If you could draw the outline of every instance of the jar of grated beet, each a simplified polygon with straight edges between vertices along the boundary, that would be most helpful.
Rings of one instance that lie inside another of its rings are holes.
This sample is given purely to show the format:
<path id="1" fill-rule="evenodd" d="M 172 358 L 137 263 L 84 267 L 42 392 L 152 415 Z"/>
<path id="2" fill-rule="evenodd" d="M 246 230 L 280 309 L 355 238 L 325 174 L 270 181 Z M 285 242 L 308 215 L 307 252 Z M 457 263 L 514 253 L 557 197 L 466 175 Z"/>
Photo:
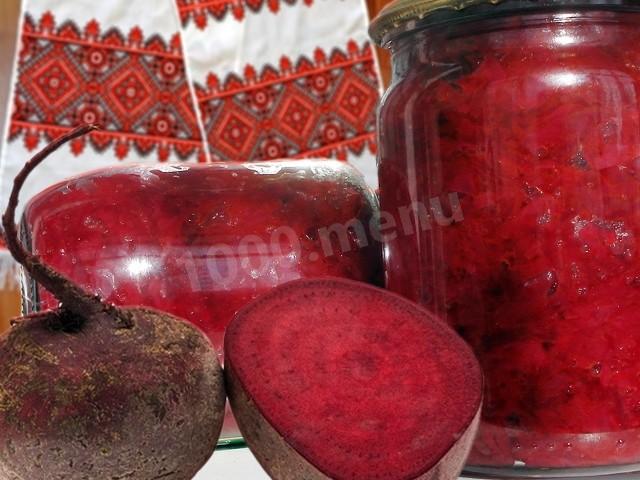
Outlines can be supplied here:
<path id="1" fill-rule="evenodd" d="M 392 49 L 393 79 L 379 112 L 379 173 L 387 283 L 390 289 L 418 301 L 449 322 L 472 345 L 484 368 L 487 388 L 482 426 L 467 469 L 508 478 L 565 476 L 640 471 L 640 1 L 471 0 L 396 0 L 373 22 L 370 32 L 377 43 Z"/>

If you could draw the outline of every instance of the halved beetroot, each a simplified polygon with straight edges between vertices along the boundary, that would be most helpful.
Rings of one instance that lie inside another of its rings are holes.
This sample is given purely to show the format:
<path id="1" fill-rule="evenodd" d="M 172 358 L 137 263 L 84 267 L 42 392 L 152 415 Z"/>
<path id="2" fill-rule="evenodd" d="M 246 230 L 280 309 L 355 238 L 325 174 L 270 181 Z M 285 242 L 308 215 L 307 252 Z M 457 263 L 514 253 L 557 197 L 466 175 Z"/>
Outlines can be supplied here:
<path id="1" fill-rule="evenodd" d="M 357 282 L 335 279 L 294 281 L 267 293 L 240 311 L 227 330 L 225 341 L 226 379 L 231 405 L 247 443 L 265 470 L 275 479 L 361 479 L 366 480 L 455 479 L 461 470 L 476 432 L 482 398 L 482 373 L 471 351 L 452 329 L 417 305 L 395 294 Z"/>

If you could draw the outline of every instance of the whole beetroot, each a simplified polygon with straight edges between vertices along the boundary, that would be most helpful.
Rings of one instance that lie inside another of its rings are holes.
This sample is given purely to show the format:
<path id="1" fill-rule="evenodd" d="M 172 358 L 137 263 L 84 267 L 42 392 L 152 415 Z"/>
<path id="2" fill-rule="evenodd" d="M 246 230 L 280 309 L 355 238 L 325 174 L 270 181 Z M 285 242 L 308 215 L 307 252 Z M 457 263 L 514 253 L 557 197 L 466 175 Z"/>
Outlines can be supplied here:
<path id="1" fill-rule="evenodd" d="M 7 246 L 17 261 L 61 302 L 59 308 L 16 320 L 12 329 L 0 339 L 0 478 L 14 480 L 133 479 L 191 479 L 213 453 L 222 425 L 225 397 L 221 368 L 212 345 L 197 328 L 178 318 L 146 308 L 118 308 L 87 292 L 28 252 L 19 242 L 14 217 L 20 189 L 29 173 L 44 159 L 64 143 L 93 130 L 93 125 L 79 128 L 56 140 L 28 162 L 16 178 L 7 210 L 2 218 Z"/>

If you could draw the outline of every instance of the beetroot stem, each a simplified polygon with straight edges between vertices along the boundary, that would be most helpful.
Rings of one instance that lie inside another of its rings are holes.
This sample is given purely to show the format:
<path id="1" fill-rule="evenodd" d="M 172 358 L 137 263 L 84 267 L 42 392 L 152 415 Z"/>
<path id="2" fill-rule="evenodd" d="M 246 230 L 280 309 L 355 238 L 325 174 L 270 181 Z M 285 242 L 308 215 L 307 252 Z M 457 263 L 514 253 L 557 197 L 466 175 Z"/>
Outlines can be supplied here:
<path id="1" fill-rule="evenodd" d="M 56 297 L 60 302 L 62 308 L 82 318 L 86 319 L 101 313 L 117 314 L 117 320 L 126 327 L 131 327 L 129 315 L 119 313 L 116 308 L 103 302 L 99 296 L 92 294 L 46 264 L 38 257 L 29 252 L 20 242 L 15 221 L 15 211 L 19 201 L 19 194 L 29 174 L 43 161 L 64 144 L 98 129 L 96 125 L 83 125 L 55 139 L 26 163 L 14 179 L 14 183 L 6 210 L 2 217 L 3 233 L 7 247 L 16 261 L 22 265 L 35 281 L 39 283 Z"/>

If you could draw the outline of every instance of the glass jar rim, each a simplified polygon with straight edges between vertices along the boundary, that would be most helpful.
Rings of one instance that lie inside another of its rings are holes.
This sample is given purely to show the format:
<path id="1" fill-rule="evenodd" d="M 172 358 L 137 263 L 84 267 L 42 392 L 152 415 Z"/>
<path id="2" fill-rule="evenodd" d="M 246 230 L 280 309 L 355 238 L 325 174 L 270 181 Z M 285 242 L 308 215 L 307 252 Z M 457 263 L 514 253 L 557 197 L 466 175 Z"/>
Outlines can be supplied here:
<path id="1" fill-rule="evenodd" d="M 631 11 L 640 11 L 640 2 L 636 0 L 394 0 L 383 8 L 376 18 L 372 20 L 369 29 L 369 34 L 375 43 L 383 47 L 396 37 L 405 33 L 431 26 L 452 22 L 470 21 L 489 17 L 515 15 L 515 14 L 565 9 L 597 9 Z"/>

